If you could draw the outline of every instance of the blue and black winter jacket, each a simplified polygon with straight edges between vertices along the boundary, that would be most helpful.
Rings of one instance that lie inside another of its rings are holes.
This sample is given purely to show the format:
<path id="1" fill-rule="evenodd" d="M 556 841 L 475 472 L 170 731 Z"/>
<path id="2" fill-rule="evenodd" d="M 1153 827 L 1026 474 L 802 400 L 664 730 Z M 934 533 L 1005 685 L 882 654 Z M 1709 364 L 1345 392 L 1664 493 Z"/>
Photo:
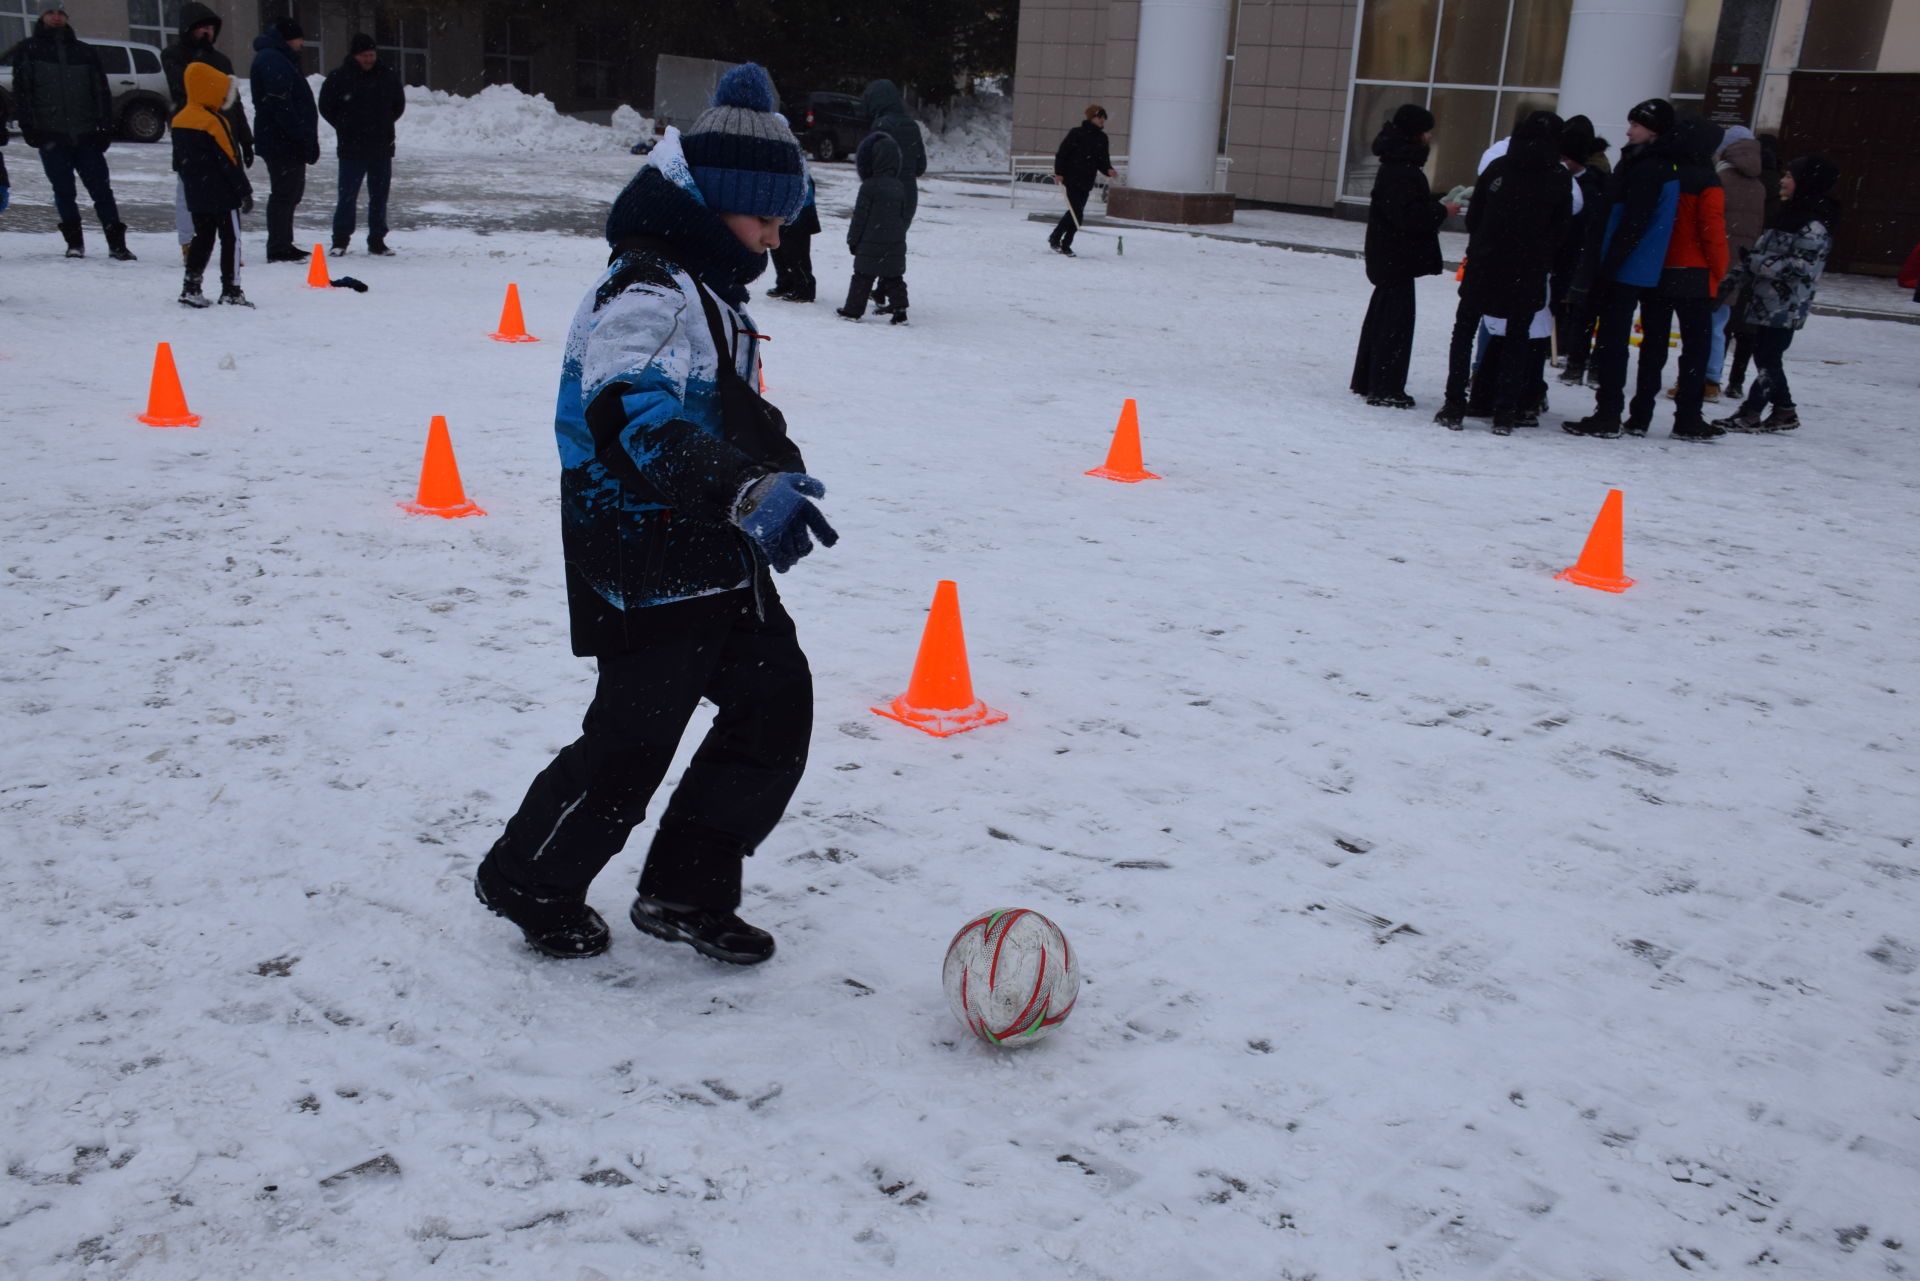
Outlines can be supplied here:
<path id="1" fill-rule="evenodd" d="M 1604 222 L 1598 222 L 1599 242 L 1595 258 L 1597 283 L 1651 286 L 1659 283 L 1676 218 L 1681 194 L 1675 154 L 1663 139 L 1657 138 L 1636 149 L 1630 148 L 1610 177 L 1607 193 L 1609 203 Z"/>
<path id="2" fill-rule="evenodd" d="M 554 421 L 561 464 L 562 527 L 574 653 L 593 656 L 627 650 L 635 613 L 647 607 L 748 587 L 755 571 L 751 545 L 730 519 L 742 489 L 773 470 L 724 437 L 721 397 L 723 360 L 750 386 L 757 385 L 759 346 L 744 308 L 745 285 L 763 272 L 767 257 L 748 250 L 702 201 L 674 129 L 670 129 L 614 204 L 606 231 L 614 256 L 577 309 L 566 342 Z M 713 297 L 727 351 L 717 346 L 701 295 L 703 284 Z"/>

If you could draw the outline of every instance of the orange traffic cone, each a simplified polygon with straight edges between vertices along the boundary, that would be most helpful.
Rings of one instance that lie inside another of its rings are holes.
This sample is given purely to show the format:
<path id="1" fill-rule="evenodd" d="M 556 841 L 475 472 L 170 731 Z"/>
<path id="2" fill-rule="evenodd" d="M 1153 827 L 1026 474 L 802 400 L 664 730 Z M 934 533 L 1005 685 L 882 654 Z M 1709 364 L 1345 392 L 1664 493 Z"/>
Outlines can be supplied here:
<path id="1" fill-rule="evenodd" d="M 1623 491 L 1610 490 L 1596 519 L 1577 563 L 1554 576 L 1559 579 L 1596 589 L 1618 593 L 1633 585 L 1634 580 L 1623 576 Z"/>
<path id="2" fill-rule="evenodd" d="M 1129 397 L 1124 402 L 1105 463 L 1100 467 L 1088 470 L 1085 474 L 1127 483 L 1134 483 L 1148 479 L 1160 479 L 1158 475 L 1144 470 L 1135 400 Z"/>
<path id="3" fill-rule="evenodd" d="M 150 385 L 149 404 L 146 412 L 138 416 L 138 421 L 159 427 L 198 427 L 202 417 L 190 412 L 179 379 L 169 343 L 161 342 L 157 346 Z"/>
<path id="4" fill-rule="evenodd" d="M 973 694 L 955 583 L 947 579 L 938 582 L 907 692 L 886 706 L 869 709 L 935 736 L 944 737 L 1006 720 L 1008 714 L 990 708 Z"/>
<path id="5" fill-rule="evenodd" d="M 416 501 L 397 504 L 412 513 L 454 518 L 486 514 L 466 497 L 459 475 L 444 415 L 434 415 L 431 421 Z"/>
<path id="6" fill-rule="evenodd" d="M 323 248 L 320 244 L 315 244 L 310 257 L 310 267 L 306 283 L 309 288 L 330 288 L 331 284 Z"/>
<path id="7" fill-rule="evenodd" d="M 526 332 L 516 283 L 510 283 L 507 287 L 505 299 L 497 331 L 488 336 L 495 341 L 515 343 L 528 343 L 540 341 Z"/>

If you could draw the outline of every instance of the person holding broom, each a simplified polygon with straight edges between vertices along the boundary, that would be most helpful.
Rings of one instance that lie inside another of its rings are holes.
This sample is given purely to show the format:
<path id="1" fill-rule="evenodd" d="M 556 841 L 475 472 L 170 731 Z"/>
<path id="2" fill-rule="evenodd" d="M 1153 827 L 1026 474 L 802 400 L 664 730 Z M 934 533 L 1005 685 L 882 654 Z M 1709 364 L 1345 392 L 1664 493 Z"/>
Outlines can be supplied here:
<path id="1" fill-rule="evenodd" d="M 1114 179 L 1107 136 L 1104 132 L 1108 117 L 1104 107 L 1094 103 L 1086 108 L 1083 123 L 1068 132 L 1056 152 L 1053 181 L 1065 188 L 1069 209 L 1049 236 L 1049 244 L 1056 252 L 1073 257 L 1072 241 L 1083 220 L 1085 205 L 1099 173 Z"/>

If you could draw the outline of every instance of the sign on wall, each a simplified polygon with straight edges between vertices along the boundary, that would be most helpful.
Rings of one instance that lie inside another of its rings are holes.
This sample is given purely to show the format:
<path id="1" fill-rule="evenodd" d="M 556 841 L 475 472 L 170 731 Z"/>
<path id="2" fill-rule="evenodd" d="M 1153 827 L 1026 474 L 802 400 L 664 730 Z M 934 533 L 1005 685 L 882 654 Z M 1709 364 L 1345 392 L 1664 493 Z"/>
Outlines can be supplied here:
<path id="1" fill-rule="evenodd" d="M 1756 109 L 1759 83 L 1762 67 L 1759 63 L 1716 63 L 1711 66 L 1705 106 L 1708 119 L 1724 127 L 1732 125 L 1752 126 Z"/>

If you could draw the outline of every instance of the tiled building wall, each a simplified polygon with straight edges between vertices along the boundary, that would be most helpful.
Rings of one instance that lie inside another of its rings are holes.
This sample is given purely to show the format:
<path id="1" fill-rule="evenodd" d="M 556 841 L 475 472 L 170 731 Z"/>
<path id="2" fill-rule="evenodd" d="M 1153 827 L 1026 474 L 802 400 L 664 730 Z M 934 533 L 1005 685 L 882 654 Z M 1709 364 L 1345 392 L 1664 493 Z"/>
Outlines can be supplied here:
<path id="1" fill-rule="evenodd" d="M 1139 9 L 1138 0 L 1021 0 L 1019 41 L 1015 73 L 1015 111 L 1011 149 L 1016 153 L 1052 153 L 1065 133 L 1083 120 L 1086 106 L 1098 102 L 1110 112 L 1108 131 L 1112 151 L 1124 155 L 1127 145 Z"/>
<path id="2" fill-rule="evenodd" d="M 1231 192 L 1244 199 L 1330 208 L 1335 202 L 1358 0 L 1239 0 L 1227 133 Z M 1109 132 L 1116 155 L 1127 151 L 1139 5 L 1137 0 L 1022 0 L 1016 73 L 1013 150 L 1018 153 L 1052 152 L 1066 130 L 1077 124 L 1087 103 L 1100 102 L 1111 111 Z"/>
<path id="3" fill-rule="evenodd" d="M 1358 0 L 1288 3 L 1271 0 L 1240 0 L 1227 131 L 1230 191 L 1251 200 L 1330 208 L 1336 200 Z"/>

